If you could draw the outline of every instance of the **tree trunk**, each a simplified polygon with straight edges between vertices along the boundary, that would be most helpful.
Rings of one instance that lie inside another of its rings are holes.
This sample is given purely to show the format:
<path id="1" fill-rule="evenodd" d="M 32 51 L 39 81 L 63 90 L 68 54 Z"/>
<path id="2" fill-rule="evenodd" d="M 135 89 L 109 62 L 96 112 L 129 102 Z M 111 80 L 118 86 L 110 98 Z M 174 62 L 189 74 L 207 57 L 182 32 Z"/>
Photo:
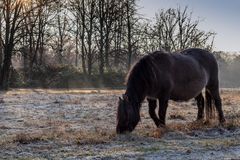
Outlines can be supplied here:
<path id="1" fill-rule="evenodd" d="M 99 13 L 100 29 L 100 42 L 99 46 L 100 44 L 99 48 L 100 46 L 99 55 L 99 62 L 100 62 L 99 66 L 99 70 L 100 78 L 103 76 L 104 70 L 104 57 L 103 53 L 104 54 L 103 50 L 104 46 L 104 38 L 103 34 L 104 22 L 104 0 L 100 0 L 99 3 Z"/>
<path id="2" fill-rule="evenodd" d="M 90 76 L 92 73 L 92 57 L 91 53 L 92 55 L 91 50 L 90 48 L 90 52 L 88 54 L 88 75 Z"/>
<path id="3" fill-rule="evenodd" d="M 39 53 L 40 51 L 39 55 L 40 53 L 39 58 L 39 65 L 42 65 L 43 61 L 44 54 L 43 56 L 44 52 L 44 34 L 42 33 L 41 39 Z"/>
<path id="4" fill-rule="evenodd" d="M 0 14 L 0 71 L 1 72 L 2 65 L 3 55 L 3 50 L 2 39 L 1 41 L 2 37 L 2 14 L 0 11 L 1 16 Z M 0 77 L 1 77 L 1 73 L 0 73 Z"/>
<path id="5" fill-rule="evenodd" d="M 86 61 L 85 54 L 84 43 L 84 39 L 82 39 L 82 44 L 81 48 L 82 52 L 81 54 L 82 62 L 82 67 L 84 75 L 86 75 L 87 71 L 86 70 Z"/>
<path id="6" fill-rule="evenodd" d="M 85 15 L 86 17 L 85 12 L 85 2 L 86 1 L 82 0 L 82 11 L 81 18 L 82 22 L 81 24 L 82 28 L 81 35 L 81 53 L 82 63 L 82 67 L 84 75 L 88 74 L 87 73 L 86 65 L 86 61 L 85 46 L 85 40 L 84 42 L 85 38 L 85 24 L 86 26 L 85 21 Z"/>
<path id="7" fill-rule="evenodd" d="M 23 54 L 23 65 L 24 69 L 23 67 L 24 71 L 24 78 L 26 82 L 28 76 L 28 72 L 29 64 L 28 66 L 29 62 L 29 58 L 28 60 L 29 53 L 28 52 L 28 48 L 24 47 L 22 50 Z"/>
<path id="8" fill-rule="evenodd" d="M 107 33 L 106 37 L 106 41 L 104 42 L 106 42 L 105 47 L 105 64 L 108 71 L 111 70 L 109 62 L 109 38 Z"/>
<path id="9" fill-rule="evenodd" d="M 79 40 L 78 37 L 79 39 L 79 19 L 78 16 L 76 22 L 77 20 L 76 24 L 77 22 L 77 26 L 75 38 L 75 50 L 76 48 L 75 55 L 75 66 L 78 67 L 78 59 L 79 55 L 78 57 L 79 53 L 78 47 L 79 43 L 78 44 Z"/>
<path id="10" fill-rule="evenodd" d="M 0 85 L 0 90 L 7 90 L 9 86 L 9 78 L 10 72 L 11 60 L 12 54 L 11 56 L 12 51 L 12 47 L 13 46 L 10 45 L 6 46 L 6 47 L 4 51 L 4 60 L 3 65 L 1 69 Z"/>
<path id="11" fill-rule="evenodd" d="M 128 53 L 128 69 L 130 69 L 132 61 L 132 40 L 131 42 L 132 38 L 132 29 L 131 22 L 130 17 L 131 19 L 130 10 L 130 5 L 128 1 L 127 3 L 127 37 Z"/>

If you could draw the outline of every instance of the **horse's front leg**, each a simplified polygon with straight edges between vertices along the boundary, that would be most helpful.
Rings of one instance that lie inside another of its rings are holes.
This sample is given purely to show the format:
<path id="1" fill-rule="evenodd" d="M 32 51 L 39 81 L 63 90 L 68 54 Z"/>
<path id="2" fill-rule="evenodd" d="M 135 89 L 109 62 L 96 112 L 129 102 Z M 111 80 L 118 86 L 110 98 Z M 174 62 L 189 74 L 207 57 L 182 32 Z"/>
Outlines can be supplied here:
<path id="1" fill-rule="evenodd" d="M 169 98 L 166 96 L 167 97 L 163 97 L 159 98 L 159 118 L 160 122 L 159 127 L 165 127 L 166 111 L 167 113 L 168 102 Z"/>
<path id="2" fill-rule="evenodd" d="M 149 114 L 150 116 L 153 120 L 156 126 L 158 127 L 160 123 L 160 121 L 156 114 L 155 110 L 157 106 L 157 100 L 153 99 L 151 99 L 147 98 L 147 99 L 149 106 Z"/>

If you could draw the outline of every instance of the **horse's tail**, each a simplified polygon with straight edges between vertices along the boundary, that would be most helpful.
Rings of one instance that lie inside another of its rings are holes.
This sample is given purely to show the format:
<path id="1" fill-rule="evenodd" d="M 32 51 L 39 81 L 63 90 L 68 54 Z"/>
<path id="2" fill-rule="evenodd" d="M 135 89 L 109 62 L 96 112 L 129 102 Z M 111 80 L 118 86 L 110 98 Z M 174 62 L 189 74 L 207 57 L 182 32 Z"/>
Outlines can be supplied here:
<path id="1" fill-rule="evenodd" d="M 206 88 L 205 93 L 206 104 L 205 107 L 206 105 L 205 110 L 206 118 L 207 122 L 210 118 L 211 119 L 215 118 L 215 108 L 213 104 L 213 99 L 211 94 Z"/>

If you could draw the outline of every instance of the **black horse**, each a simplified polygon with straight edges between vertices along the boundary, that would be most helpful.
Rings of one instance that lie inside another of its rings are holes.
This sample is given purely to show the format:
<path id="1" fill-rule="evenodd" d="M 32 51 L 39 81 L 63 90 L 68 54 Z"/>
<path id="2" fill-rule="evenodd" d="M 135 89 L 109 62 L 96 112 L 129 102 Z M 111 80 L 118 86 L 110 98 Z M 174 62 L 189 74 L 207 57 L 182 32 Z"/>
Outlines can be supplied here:
<path id="1" fill-rule="evenodd" d="M 201 91 L 205 88 L 206 100 L 206 113 L 212 111 L 211 104 L 213 100 L 218 114 L 220 124 L 226 121 L 223 114 L 221 100 L 219 93 L 218 66 L 215 57 L 208 51 L 200 49 L 192 48 L 183 51 L 179 53 L 167 53 L 163 51 L 157 51 L 145 56 L 139 60 L 129 72 L 127 82 L 127 90 L 121 99 L 119 96 L 119 103 L 117 117 L 117 133 L 122 133 L 126 131 L 133 131 L 140 120 L 140 110 L 141 104 L 146 96 L 149 104 L 149 113 L 157 127 L 165 126 L 165 118 L 169 100 L 180 101 L 185 101 L 194 98 L 196 99 L 198 108 L 198 114 L 197 119 L 204 119 L 204 98 Z M 159 101 L 159 107 L 158 116 L 156 115 L 155 110 L 157 106 L 157 98 Z"/>

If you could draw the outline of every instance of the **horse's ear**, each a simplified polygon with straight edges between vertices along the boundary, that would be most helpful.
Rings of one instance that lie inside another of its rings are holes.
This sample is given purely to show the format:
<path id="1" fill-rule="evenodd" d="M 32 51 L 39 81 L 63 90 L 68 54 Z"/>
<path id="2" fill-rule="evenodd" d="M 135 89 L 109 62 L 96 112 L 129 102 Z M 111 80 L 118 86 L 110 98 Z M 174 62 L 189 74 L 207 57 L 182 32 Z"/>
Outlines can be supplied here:
<path id="1" fill-rule="evenodd" d="M 119 99 L 120 102 L 123 101 L 123 100 L 120 96 Z"/>
<path id="2" fill-rule="evenodd" d="M 124 100 L 126 100 L 128 103 L 128 96 L 124 94 L 122 96 Z"/>

